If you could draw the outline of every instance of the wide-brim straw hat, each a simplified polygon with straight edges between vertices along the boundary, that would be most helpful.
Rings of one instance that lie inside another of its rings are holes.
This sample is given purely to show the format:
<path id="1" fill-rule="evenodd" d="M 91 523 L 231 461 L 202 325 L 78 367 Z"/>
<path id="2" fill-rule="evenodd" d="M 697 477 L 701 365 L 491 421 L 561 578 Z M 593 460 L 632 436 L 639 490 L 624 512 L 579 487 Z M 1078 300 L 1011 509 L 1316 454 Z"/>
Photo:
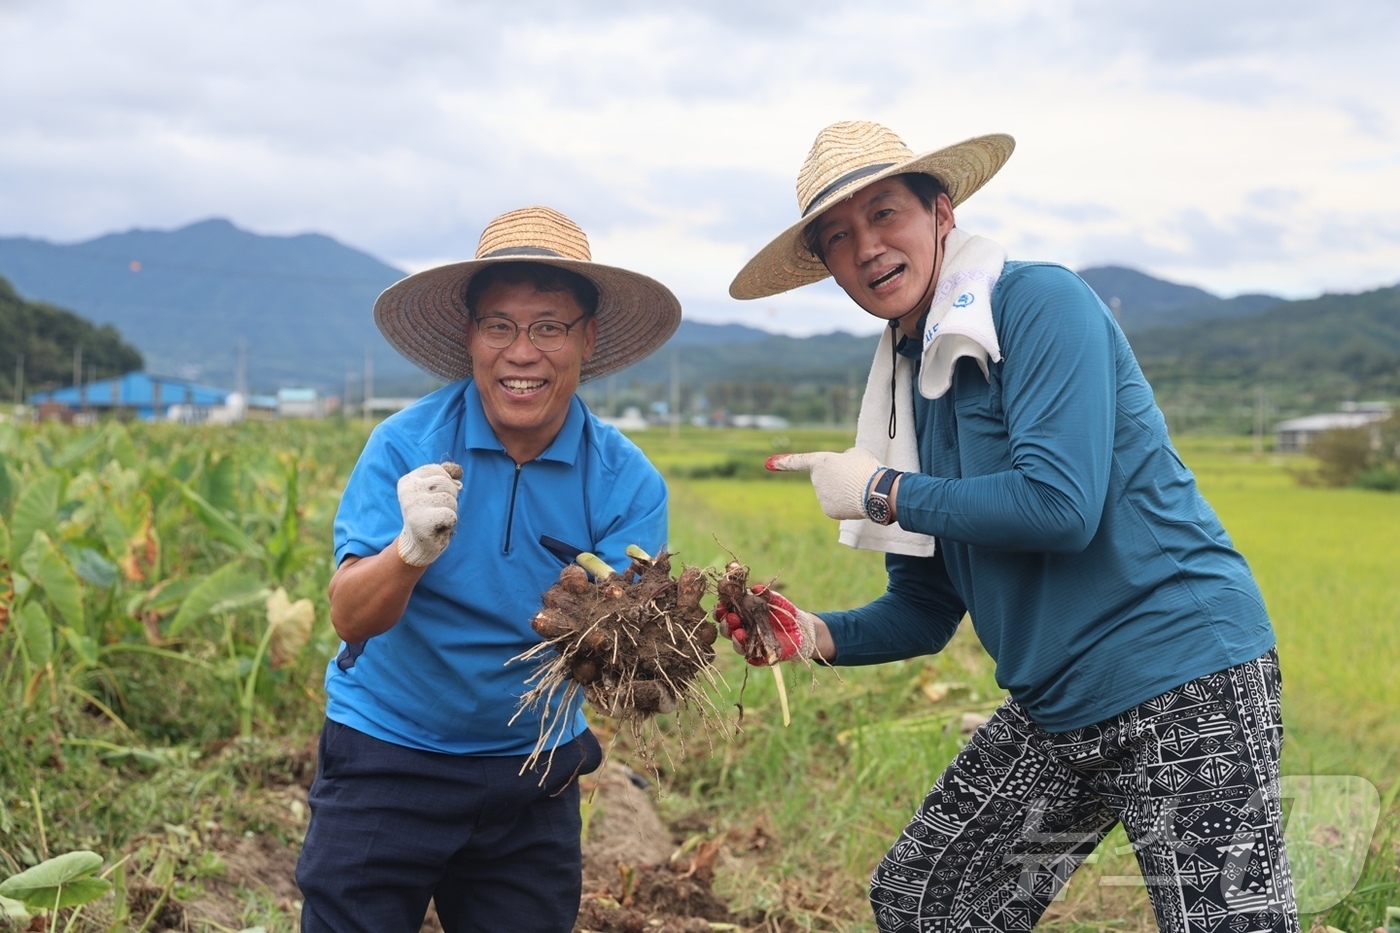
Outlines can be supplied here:
<path id="1" fill-rule="evenodd" d="M 745 265 L 730 285 L 730 295 L 738 300 L 772 296 L 825 278 L 830 274 L 823 263 L 809 252 L 803 243 L 802 230 L 823 212 L 867 186 L 894 175 L 916 172 L 933 175 L 941 181 L 955 207 L 984 185 L 1004 165 L 1014 149 L 1013 137 L 1001 133 L 981 136 L 916 156 L 895 133 L 877 123 L 866 121 L 845 121 L 832 124 L 818 134 L 799 172 L 796 187 L 800 219 L 776 237 Z"/>
<path id="2" fill-rule="evenodd" d="M 598 288 L 597 335 L 593 357 L 582 364 L 580 382 L 620 370 L 652 353 L 671 337 L 681 323 L 681 303 L 667 287 L 647 276 L 621 268 L 593 262 L 587 236 L 573 221 L 553 209 L 535 206 L 509 212 L 492 220 L 482 233 L 474 259 L 440 266 L 406 277 L 385 290 L 374 303 L 374 320 L 386 338 L 403 356 L 427 372 L 451 382 L 472 374 L 472 361 L 469 353 L 470 315 L 465 304 L 466 287 L 473 276 L 489 264 L 526 261 L 567 269 L 591 281 Z"/>

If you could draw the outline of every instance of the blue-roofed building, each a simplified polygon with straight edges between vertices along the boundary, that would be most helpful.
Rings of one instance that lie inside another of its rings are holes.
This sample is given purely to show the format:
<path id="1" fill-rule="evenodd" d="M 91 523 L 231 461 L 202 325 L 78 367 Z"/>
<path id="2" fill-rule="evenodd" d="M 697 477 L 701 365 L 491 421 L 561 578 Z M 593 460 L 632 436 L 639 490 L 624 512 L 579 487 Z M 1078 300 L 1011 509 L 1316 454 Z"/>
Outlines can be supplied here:
<path id="1" fill-rule="evenodd" d="M 225 390 L 198 384 L 185 380 L 139 372 L 132 372 L 116 378 L 28 395 L 28 403 L 40 410 L 63 410 L 73 413 L 111 414 L 145 420 L 206 421 L 211 413 L 227 407 L 231 393 Z"/>

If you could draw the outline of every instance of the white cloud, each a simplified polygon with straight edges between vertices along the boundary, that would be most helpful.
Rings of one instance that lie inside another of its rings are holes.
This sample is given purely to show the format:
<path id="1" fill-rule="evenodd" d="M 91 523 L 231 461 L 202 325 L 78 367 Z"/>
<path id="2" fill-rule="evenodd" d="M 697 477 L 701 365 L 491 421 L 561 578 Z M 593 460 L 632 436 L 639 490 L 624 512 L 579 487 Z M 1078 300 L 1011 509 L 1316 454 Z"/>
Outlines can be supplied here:
<path id="1" fill-rule="evenodd" d="M 1003 173 L 958 212 L 962 225 L 1001 238 L 1015 255 L 1082 265 L 1120 263 L 1226 294 L 1266 291 L 1297 296 L 1396 284 L 1400 248 L 1400 103 L 1385 90 L 1399 85 L 1400 8 L 1390 0 L 1184 2 L 1160 8 L 1093 0 L 1048 7 L 1030 0 L 1000 0 L 961 6 L 748 0 L 673 7 L 638 1 L 586 6 L 559 0 L 509 7 L 477 0 L 205 0 L 0 0 L 0 234 L 74 241 L 133 227 L 172 227 L 218 215 L 261 233 L 323 232 L 408 270 L 469 255 L 488 218 L 524 203 L 550 203 L 590 231 L 598 258 L 647 271 L 671 285 L 695 317 L 750 322 L 793 333 L 873 327 L 826 285 L 758 304 L 729 301 L 726 286 L 745 258 L 795 217 L 794 174 L 818 128 L 835 119 L 870 118 L 889 124 L 918 152 L 991 130 L 1015 134 L 1019 149 Z"/>

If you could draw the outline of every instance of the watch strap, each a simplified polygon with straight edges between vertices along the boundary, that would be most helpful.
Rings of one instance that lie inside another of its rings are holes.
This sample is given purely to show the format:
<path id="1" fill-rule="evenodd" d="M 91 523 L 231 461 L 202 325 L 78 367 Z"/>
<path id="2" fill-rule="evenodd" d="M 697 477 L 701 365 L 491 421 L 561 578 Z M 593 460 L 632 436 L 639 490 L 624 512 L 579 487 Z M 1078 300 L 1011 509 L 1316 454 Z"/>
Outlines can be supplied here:
<path id="1" fill-rule="evenodd" d="M 887 525 L 892 523 L 892 511 L 889 505 L 889 493 L 902 471 L 882 467 L 866 497 L 865 510 L 867 518 L 877 524 Z"/>
<path id="2" fill-rule="evenodd" d="M 877 478 L 871 490 L 872 494 L 876 494 L 888 498 L 888 495 L 893 486 L 895 481 L 903 472 L 889 468 L 884 468 L 882 473 Z"/>

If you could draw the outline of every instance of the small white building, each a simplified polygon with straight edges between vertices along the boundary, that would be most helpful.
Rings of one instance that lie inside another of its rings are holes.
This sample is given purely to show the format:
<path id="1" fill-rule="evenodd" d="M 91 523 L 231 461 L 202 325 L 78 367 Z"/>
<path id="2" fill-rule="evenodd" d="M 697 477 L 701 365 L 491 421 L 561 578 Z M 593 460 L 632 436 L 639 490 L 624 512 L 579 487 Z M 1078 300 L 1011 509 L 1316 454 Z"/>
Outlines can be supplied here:
<path id="1" fill-rule="evenodd" d="M 790 425 L 788 419 L 776 415 L 766 414 L 737 414 L 728 419 L 731 426 L 741 428 L 752 428 L 762 430 L 787 430 Z"/>
<path id="2" fill-rule="evenodd" d="M 633 406 L 628 406 L 619 417 L 606 417 L 599 419 L 625 432 L 645 430 L 650 426 L 642 414 L 640 408 Z"/>
<path id="3" fill-rule="evenodd" d="M 325 413 L 323 401 L 316 389 L 309 388 L 282 388 L 277 393 L 277 413 L 279 418 L 322 418 Z"/>
<path id="4" fill-rule="evenodd" d="M 1330 430 L 1363 428 L 1386 420 L 1393 414 L 1389 403 L 1370 403 L 1352 403 L 1344 406 L 1341 411 L 1311 415 L 1280 422 L 1275 428 L 1276 439 L 1275 446 L 1276 451 L 1286 453 L 1304 452 L 1318 436 Z"/>

